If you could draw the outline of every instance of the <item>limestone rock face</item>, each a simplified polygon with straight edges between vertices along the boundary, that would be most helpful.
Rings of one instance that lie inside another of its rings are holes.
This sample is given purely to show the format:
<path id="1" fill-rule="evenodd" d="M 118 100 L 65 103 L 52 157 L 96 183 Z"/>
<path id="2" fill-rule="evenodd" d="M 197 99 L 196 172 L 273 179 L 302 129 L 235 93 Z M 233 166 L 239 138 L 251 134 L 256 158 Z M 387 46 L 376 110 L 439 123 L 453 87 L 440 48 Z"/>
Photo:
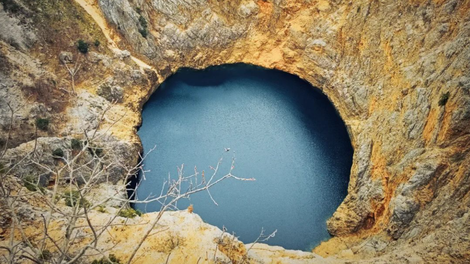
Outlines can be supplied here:
<path id="1" fill-rule="evenodd" d="M 32 46 L 36 40 L 36 36 L 34 32 L 28 29 L 21 25 L 21 20 L 16 17 L 9 16 L 3 5 L 0 5 L 0 40 L 1 40 L 21 50 L 26 50 Z"/>
<path id="2" fill-rule="evenodd" d="M 333 103 L 346 124 L 355 150 L 347 197 L 328 222 L 328 229 L 335 237 L 321 245 L 314 251 L 333 260 L 343 259 L 364 263 L 464 263 L 469 258 L 468 221 L 470 198 L 470 76 L 470 9 L 468 1 L 447 0 L 437 1 L 297 1 L 275 0 L 259 1 L 243 0 L 221 1 L 194 0 L 152 1 L 116 0 L 76 0 L 76 5 L 65 3 L 71 11 L 84 14 L 80 21 L 70 14 L 70 22 L 81 26 L 64 25 L 60 30 L 76 33 L 73 28 L 80 28 L 109 46 L 96 48 L 82 62 L 76 86 L 77 97 L 56 92 L 71 89 L 70 77 L 57 60 L 59 51 L 72 51 L 75 40 L 64 34 L 66 40 L 51 44 L 45 36 L 55 34 L 37 26 L 37 32 L 27 30 L 27 25 L 18 25 L 18 15 L 5 14 L 0 8 L 0 19 L 6 24 L 21 27 L 17 32 L 30 32 L 20 35 L 0 34 L 0 78 L 0 121 L 2 138 L 6 138 L 11 112 L 7 102 L 15 106 L 13 123 L 17 133 L 10 135 L 7 149 L 35 139 L 34 122 L 36 117 L 59 118 L 64 122 L 51 122 L 50 131 L 40 131 L 42 137 L 74 134 L 109 127 L 113 137 L 128 143 L 122 152 L 137 153 L 138 140 L 136 129 L 140 122 L 141 107 L 160 83 L 180 67 L 202 68 L 227 63 L 248 63 L 281 70 L 297 75 L 323 91 Z M 100 107 L 109 105 L 121 91 L 97 94 L 99 87 L 107 81 L 122 90 L 122 100 L 109 112 L 110 118 L 105 123 L 97 123 Z M 275 248 L 261 249 L 248 252 L 254 256 L 265 249 L 265 255 L 259 259 L 280 258 L 291 253 Z M 126 125 L 110 125 L 120 117 Z M 46 51 L 54 53 L 53 59 L 45 56 Z M 45 87 L 54 87 L 47 97 Z M 44 7 L 37 14 L 51 12 Z M 68 98 L 66 104 L 59 103 L 60 99 Z"/>

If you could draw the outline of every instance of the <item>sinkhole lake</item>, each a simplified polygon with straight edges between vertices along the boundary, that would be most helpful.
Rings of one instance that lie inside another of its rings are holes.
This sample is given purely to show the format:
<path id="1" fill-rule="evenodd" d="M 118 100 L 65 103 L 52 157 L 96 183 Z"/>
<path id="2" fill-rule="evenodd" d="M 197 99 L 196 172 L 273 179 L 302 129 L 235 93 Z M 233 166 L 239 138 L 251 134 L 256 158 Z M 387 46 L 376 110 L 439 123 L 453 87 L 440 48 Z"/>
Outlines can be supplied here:
<path id="1" fill-rule="evenodd" d="M 236 64 L 213 67 L 203 70 L 183 69 L 167 79 L 150 98 L 143 108 L 143 123 L 138 133 L 142 141 L 145 153 L 157 146 L 144 160 L 145 177 L 139 176 L 140 185 L 137 191 L 137 198 L 142 200 L 151 195 L 159 195 L 164 181 L 170 174 L 175 180 L 178 176 L 177 167 L 184 163 L 184 174 L 188 176 L 194 173 L 195 165 L 200 174 L 204 169 L 206 181 L 212 173 L 210 166 L 216 167 L 219 158 L 224 157 L 218 173 L 220 177 L 229 172 L 234 157 L 235 167 L 232 172 L 236 177 L 253 178 L 257 181 L 238 181 L 232 178 L 223 181 L 209 190 L 219 206 L 213 203 L 207 192 L 198 193 L 177 203 L 180 209 L 185 209 L 191 204 L 204 221 L 234 233 L 245 243 L 254 242 L 263 227 L 267 235 L 277 229 L 276 235 L 265 243 L 291 249 L 309 250 L 330 237 L 325 223 L 346 196 L 353 151 L 345 126 L 332 104 L 320 91 L 298 77 L 279 71 L 265 69 L 249 65 Z M 135 204 L 134 207 L 144 212 L 160 211 L 160 203 Z M 199 174 L 198 183 L 203 179 Z"/>

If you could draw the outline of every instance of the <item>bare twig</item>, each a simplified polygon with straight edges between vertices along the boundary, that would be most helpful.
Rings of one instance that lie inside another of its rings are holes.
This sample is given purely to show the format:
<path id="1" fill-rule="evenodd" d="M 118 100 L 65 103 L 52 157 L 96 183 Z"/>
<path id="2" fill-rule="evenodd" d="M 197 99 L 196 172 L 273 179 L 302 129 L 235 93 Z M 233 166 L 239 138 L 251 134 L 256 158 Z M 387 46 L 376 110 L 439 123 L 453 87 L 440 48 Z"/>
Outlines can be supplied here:
<path id="1" fill-rule="evenodd" d="M 80 57 L 79 56 L 76 62 L 75 63 L 73 68 L 72 66 L 72 68 L 68 66 L 66 61 L 64 60 L 62 60 L 63 63 L 69 73 L 70 77 L 71 77 L 72 93 L 75 94 L 75 77 L 78 72 L 80 69 L 81 64 L 79 64 Z"/>
<path id="2" fill-rule="evenodd" d="M 117 167 L 124 169 L 126 182 L 140 171 L 144 180 L 146 172 L 143 168 L 143 162 L 154 148 L 144 155 L 136 165 L 125 165 L 108 154 L 113 152 L 111 147 L 102 143 L 108 133 L 109 129 L 122 119 L 124 115 L 113 121 L 106 120 L 112 104 L 104 109 L 99 118 L 98 129 L 88 134 L 85 130 L 80 149 L 74 149 L 70 146 L 61 158 L 56 157 L 57 164 L 48 164 L 41 162 L 34 152 L 29 153 L 18 162 L 12 164 L 4 175 L 9 175 L 16 168 L 25 164 L 33 165 L 40 170 L 56 177 L 54 185 L 43 193 L 38 189 L 33 193 L 25 194 L 20 191 L 12 195 L 4 179 L 0 180 L 0 198 L 7 206 L 12 218 L 10 244 L 0 248 L 8 253 L 8 263 L 14 263 L 21 256 L 35 262 L 41 262 L 42 252 L 48 248 L 52 248 L 54 253 L 52 263 L 74 263 L 83 258 L 100 255 L 109 260 L 106 252 L 114 247 L 104 249 L 98 244 L 104 234 L 110 234 L 110 227 L 126 225 L 127 221 L 123 223 L 117 220 L 121 211 L 131 203 L 146 204 L 157 202 L 161 205 L 160 210 L 154 219 L 144 223 L 148 227 L 143 233 L 127 262 L 131 263 L 148 237 L 162 231 L 157 226 L 165 211 L 178 209 L 178 200 L 185 199 L 198 192 L 207 192 L 213 203 L 218 204 L 209 189 L 224 180 L 231 178 L 242 181 L 251 181 L 255 179 L 234 176 L 232 172 L 234 168 L 235 158 L 233 158 L 229 172 L 220 176 L 220 165 L 224 159 L 220 158 L 215 167 L 211 167 L 211 175 L 206 178 L 203 170 L 202 174 L 194 167 L 193 175 L 184 175 L 184 165 L 179 166 L 177 177 L 173 178 L 169 176 L 162 186 L 157 195 L 150 195 L 142 201 L 133 196 L 122 198 L 116 195 L 108 195 L 91 205 L 85 204 L 86 200 L 97 187 L 100 182 L 108 182 L 107 178 L 111 169 Z M 46 212 L 41 214 L 42 220 L 40 238 L 28 237 L 16 212 L 19 197 L 25 197 L 33 195 L 41 197 L 46 207 Z M 97 223 L 93 218 L 92 210 L 109 202 L 114 201 L 120 202 L 117 212 L 113 214 L 105 222 Z M 58 227 L 65 231 L 59 236 L 50 229 L 55 219 L 65 219 Z M 75 249 L 80 234 L 84 232 L 90 234 L 85 245 Z M 78 71 L 79 65 L 71 69 L 64 61 L 64 64 L 72 78 L 72 90 L 74 91 L 74 77 Z M 104 147 L 106 155 L 96 155 L 93 149 L 98 146 Z M 71 208 L 65 208 L 57 202 L 64 197 Z M 16 242 L 12 234 L 16 232 L 20 234 L 21 242 Z M 99 132 L 101 124 L 107 122 L 112 124 Z M 129 191 L 126 184 L 116 191 L 118 192 Z M 60 194 L 60 190 L 68 190 L 67 198 Z M 172 252 L 167 255 L 166 261 L 169 262 Z M 35 146 L 40 143 L 36 137 Z M 140 181 L 136 188 L 140 186 Z"/>
<path id="3" fill-rule="evenodd" d="M 266 236 L 264 233 L 264 228 L 262 228 L 260 234 L 255 241 L 251 244 L 250 248 L 246 251 L 246 255 L 251 250 L 256 243 L 260 242 L 264 242 L 270 239 L 271 238 L 275 237 L 276 233 L 277 233 L 277 229 L 275 230 L 270 234 Z"/>

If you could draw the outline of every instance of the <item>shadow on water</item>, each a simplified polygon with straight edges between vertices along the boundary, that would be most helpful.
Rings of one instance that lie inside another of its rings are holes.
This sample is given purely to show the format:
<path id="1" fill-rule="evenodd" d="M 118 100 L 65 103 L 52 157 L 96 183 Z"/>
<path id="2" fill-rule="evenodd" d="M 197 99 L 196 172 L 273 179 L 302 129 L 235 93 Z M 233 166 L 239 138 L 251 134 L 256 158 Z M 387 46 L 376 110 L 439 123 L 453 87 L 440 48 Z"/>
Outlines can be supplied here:
<path id="1" fill-rule="evenodd" d="M 166 80 L 145 105 L 143 112 L 143 124 L 139 131 L 145 152 L 156 145 L 157 149 L 148 156 L 145 162 L 146 178 L 137 191 L 137 196 L 141 198 L 159 192 L 164 178 L 170 174 L 176 176 L 176 167 L 184 163 L 189 174 L 195 165 L 200 170 L 210 171 L 208 165 L 214 165 L 222 154 L 226 158 L 221 170 L 228 170 L 232 156 L 236 156 L 235 175 L 242 177 L 256 177 L 256 182 L 241 182 L 229 180 L 214 187 L 211 192 L 220 206 L 215 206 L 206 193 L 199 193 L 178 204 L 181 210 L 192 204 L 204 221 L 236 233 L 244 243 L 254 242 L 262 227 L 268 232 L 278 229 L 277 235 L 266 243 L 292 249 L 308 250 L 330 237 L 326 228 L 326 222 L 346 196 L 353 151 L 345 126 L 333 105 L 324 94 L 296 76 L 275 70 L 270 70 L 251 65 L 237 64 L 212 67 L 202 70 L 182 69 Z M 160 210 L 159 204 L 136 204 L 135 208 L 147 212 Z M 222 153 L 225 147 L 231 147 L 231 152 Z"/>

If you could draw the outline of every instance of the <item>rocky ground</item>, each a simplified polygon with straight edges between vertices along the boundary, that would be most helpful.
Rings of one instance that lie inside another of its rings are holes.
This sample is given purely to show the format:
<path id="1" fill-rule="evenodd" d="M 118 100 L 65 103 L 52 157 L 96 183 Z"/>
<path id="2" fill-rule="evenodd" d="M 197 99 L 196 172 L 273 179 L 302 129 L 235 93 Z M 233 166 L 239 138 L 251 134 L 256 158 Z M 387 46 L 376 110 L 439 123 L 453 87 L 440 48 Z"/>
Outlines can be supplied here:
<path id="1" fill-rule="evenodd" d="M 238 252 L 255 263 L 322 263 L 326 262 L 415 263 L 466 263 L 470 258 L 469 221 L 470 151 L 470 2 L 453 0 L 380 2 L 376 1 L 298 1 L 266 0 L 208 1 L 202 0 L 168 1 L 115 0 L 39 1 L 1 0 L 0 11 L 0 157 L 3 168 L 11 168 L 29 153 L 39 153 L 36 162 L 56 166 L 51 152 L 60 147 L 66 149 L 73 138 L 81 139 L 99 130 L 108 158 L 121 164 L 103 175 L 109 186 L 123 186 L 123 168 L 137 164 L 140 145 L 136 130 L 140 123 L 140 112 L 144 103 L 163 80 L 181 67 L 203 68 L 213 65 L 242 62 L 281 70 L 298 75 L 323 91 L 332 101 L 347 125 L 355 151 L 347 197 L 328 223 L 329 230 L 335 237 L 317 247 L 313 253 L 292 252 L 257 244 L 248 253 Z M 185 249 L 213 253 L 218 244 L 210 240 L 220 236 L 220 230 L 203 224 L 196 215 L 176 211 L 167 216 L 198 227 L 198 236 L 207 237 L 199 242 L 190 239 L 194 234 L 179 232 L 188 242 L 171 256 L 182 259 Z M 45 174 L 34 164 L 26 164 L 7 171 L 18 177 L 34 176 L 43 179 Z M 80 38 L 91 44 L 85 56 L 75 46 Z M 0 233 L 5 240 L 9 237 L 9 221 L 5 220 Z M 47 129 L 38 129 L 38 119 L 48 119 Z M 143 223 L 153 216 L 149 214 L 131 221 Z M 95 213 L 97 223 L 107 215 Z M 158 258 L 165 258 L 168 252 L 162 251 Z M 123 259 L 126 251 L 116 250 Z M 223 255 L 236 263 L 235 256 Z M 78 69 L 73 79 L 70 70 Z M 179 229 L 169 224 L 171 230 Z"/>

